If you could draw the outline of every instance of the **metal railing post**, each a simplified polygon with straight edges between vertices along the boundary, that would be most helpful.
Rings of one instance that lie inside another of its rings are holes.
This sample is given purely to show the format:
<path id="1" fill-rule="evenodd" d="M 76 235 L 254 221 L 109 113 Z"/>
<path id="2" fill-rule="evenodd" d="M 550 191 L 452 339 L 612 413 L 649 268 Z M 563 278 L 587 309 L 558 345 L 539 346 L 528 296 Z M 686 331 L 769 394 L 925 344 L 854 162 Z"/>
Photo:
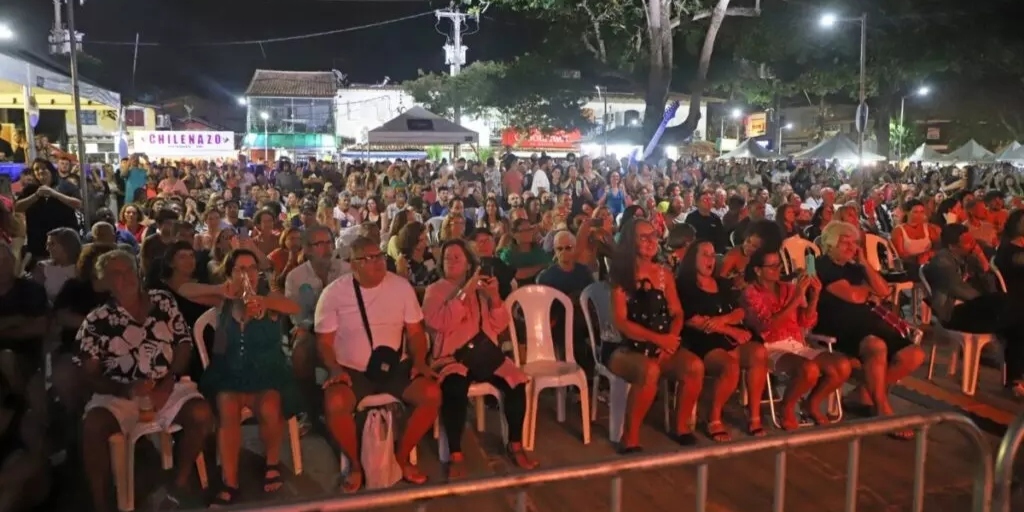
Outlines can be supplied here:
<path id="1" fill-rule="evenodd" d="M 995 466 L 996 486 L 994 492 L 994 503 L 993 512 L 1011 512 L 1011 507 L 1015 459 L 1024 439 L 1024 414 L 1017 417 L 1010 425 L 998 448 Z"/>
<path id="2" fill-rule="evenodd" d="M 289 503 L 268 503 L 249 508 L 240 507 L 231 509 L 267 512 L 351 512 L 414 504 L 420 512 L 433 500 L 496 491 L 516 491 L 516 512 L 526 512 L 528 508 L 528 488 L 535 485 L 611 476 L 610 512 L 621 512 L 623 496 L 623 472 L 697 465 L 696 512 L 706 512 L 708 497 L 709 463 L 765 451 L 776 452 L 776 466 L 773 511 L 781 511 L 785 500 L 786 452 L 794 448 L 844 441 L 849 442 L 849 453 L 845 511 L 856 511 L 861 438 L 914 428 L 917 434 L 914 468 L 914 511 L 922 510 L 923 501 L 927 435 L 930 426 L 945 423 L 953 424 L 968 437 L 978 454 L 974 470 L 974 486 L 971 512 L 992 512 L 994 458 L 988 440 L 978 427 L 964 414 L 949 411 L 933 413 L 879 418 L 800 430 L 783 435 L 745 439 L 693 449 L 632 458 L 621 458 L 587 464 L 490 477 L 461 480 L 456 482 L 369 492 L 317 500 L 302 500 Z M 1009 512 L 1010 483 L 1014 455 L 1024 439 L 1024 416 L 1014 423 L 1000 448 L 998 512 Z"/>

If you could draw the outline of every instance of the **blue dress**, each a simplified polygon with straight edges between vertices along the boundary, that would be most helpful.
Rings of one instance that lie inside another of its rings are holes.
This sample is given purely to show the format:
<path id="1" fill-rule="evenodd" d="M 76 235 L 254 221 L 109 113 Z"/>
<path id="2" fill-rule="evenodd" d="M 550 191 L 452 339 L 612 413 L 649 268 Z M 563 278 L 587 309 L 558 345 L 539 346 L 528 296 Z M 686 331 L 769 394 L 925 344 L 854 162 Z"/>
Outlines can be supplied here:
<path id="1" fill-rule="evenodd" d="M 226 342 L 222 351 L 218 353 L 217 343 L 213 342 L 214 350 L 210 355 L 210 365 L 203 374 L 199 388 L 211 403 L 216 404 L 216 397 L 219 392 L 258 393 L 269 390 L 277 390 L 281 396 L 283 413 L 286 418 L 294 415 L 301 410 L 301 400 L 288 359 L 283 350 L 282 339 L 285 315 L 269 313 L 260 318 L 249 320 L 244 327 L 232 316 L 230 306 L 225 306 L 218 314 L 217 330 L 225 329 Z"/>

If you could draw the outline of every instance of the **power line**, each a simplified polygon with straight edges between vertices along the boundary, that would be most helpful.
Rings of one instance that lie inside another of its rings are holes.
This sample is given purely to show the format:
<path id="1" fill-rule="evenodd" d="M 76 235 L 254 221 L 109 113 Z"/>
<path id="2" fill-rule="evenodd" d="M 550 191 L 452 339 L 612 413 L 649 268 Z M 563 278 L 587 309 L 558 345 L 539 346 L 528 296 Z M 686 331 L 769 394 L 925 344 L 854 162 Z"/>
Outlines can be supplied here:
<path id="1" fill-rule="evenodd" d="M 178 46 L 200 46 L 204 47 L 217 46 L 230 46 L 257 45 L 293 41 L 327 36 L 377 27 L 435 14 L 435 10 L 407 16 L 351 27 L 301 35 L 253 40 L 195 43 L 184 43 Z M 83 41 L 88 45 L 135 46 L 135 45 L 148 47 L 165 46 L 163 43 L 155 42 L 99 41 Z"/>

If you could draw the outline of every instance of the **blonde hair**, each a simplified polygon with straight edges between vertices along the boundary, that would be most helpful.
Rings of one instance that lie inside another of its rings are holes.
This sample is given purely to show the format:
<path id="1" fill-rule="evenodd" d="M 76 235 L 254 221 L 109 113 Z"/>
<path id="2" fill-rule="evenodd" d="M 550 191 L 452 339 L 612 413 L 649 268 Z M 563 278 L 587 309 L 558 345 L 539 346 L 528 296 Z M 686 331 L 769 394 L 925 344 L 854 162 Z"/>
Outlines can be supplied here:
<path id="1" fill-rule="evenodd" d="M 828 252 L 833 248 L 837 246 L 841 237 L 846 236 L 859 240 L 860 236 L 860 230 L 855 226 L 849 223 L 840 221 L 832 221 L 824 228 L 821 234 L 821 244 L 824 252 Z"/>

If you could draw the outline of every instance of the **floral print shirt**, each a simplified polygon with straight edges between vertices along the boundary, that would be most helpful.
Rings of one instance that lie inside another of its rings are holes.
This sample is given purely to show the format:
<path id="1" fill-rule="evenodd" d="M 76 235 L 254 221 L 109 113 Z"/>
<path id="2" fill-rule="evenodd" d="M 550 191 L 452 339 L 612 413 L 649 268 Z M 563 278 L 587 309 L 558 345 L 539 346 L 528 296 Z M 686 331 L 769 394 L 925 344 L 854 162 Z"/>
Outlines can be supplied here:
<path id="1" fill-rule="evenodd" d="M 140 323 L 117 303 L 110 301 L 89 313 L 75 337 L 80 345 L 79 354 L 76 360 L 79 364 L 88 359 L 98 360 L 102 367 L 104 376 L 118 383 L 128 383 L 141 379 L 161 379 L 170 372 L 174 349 L 182 343 L 192 343 L 192 332 L 179 310 L 175 300 L 170 293 L 160 290 L 149 290 L 148 294 L 152 307 L 144 322 Z"/>

